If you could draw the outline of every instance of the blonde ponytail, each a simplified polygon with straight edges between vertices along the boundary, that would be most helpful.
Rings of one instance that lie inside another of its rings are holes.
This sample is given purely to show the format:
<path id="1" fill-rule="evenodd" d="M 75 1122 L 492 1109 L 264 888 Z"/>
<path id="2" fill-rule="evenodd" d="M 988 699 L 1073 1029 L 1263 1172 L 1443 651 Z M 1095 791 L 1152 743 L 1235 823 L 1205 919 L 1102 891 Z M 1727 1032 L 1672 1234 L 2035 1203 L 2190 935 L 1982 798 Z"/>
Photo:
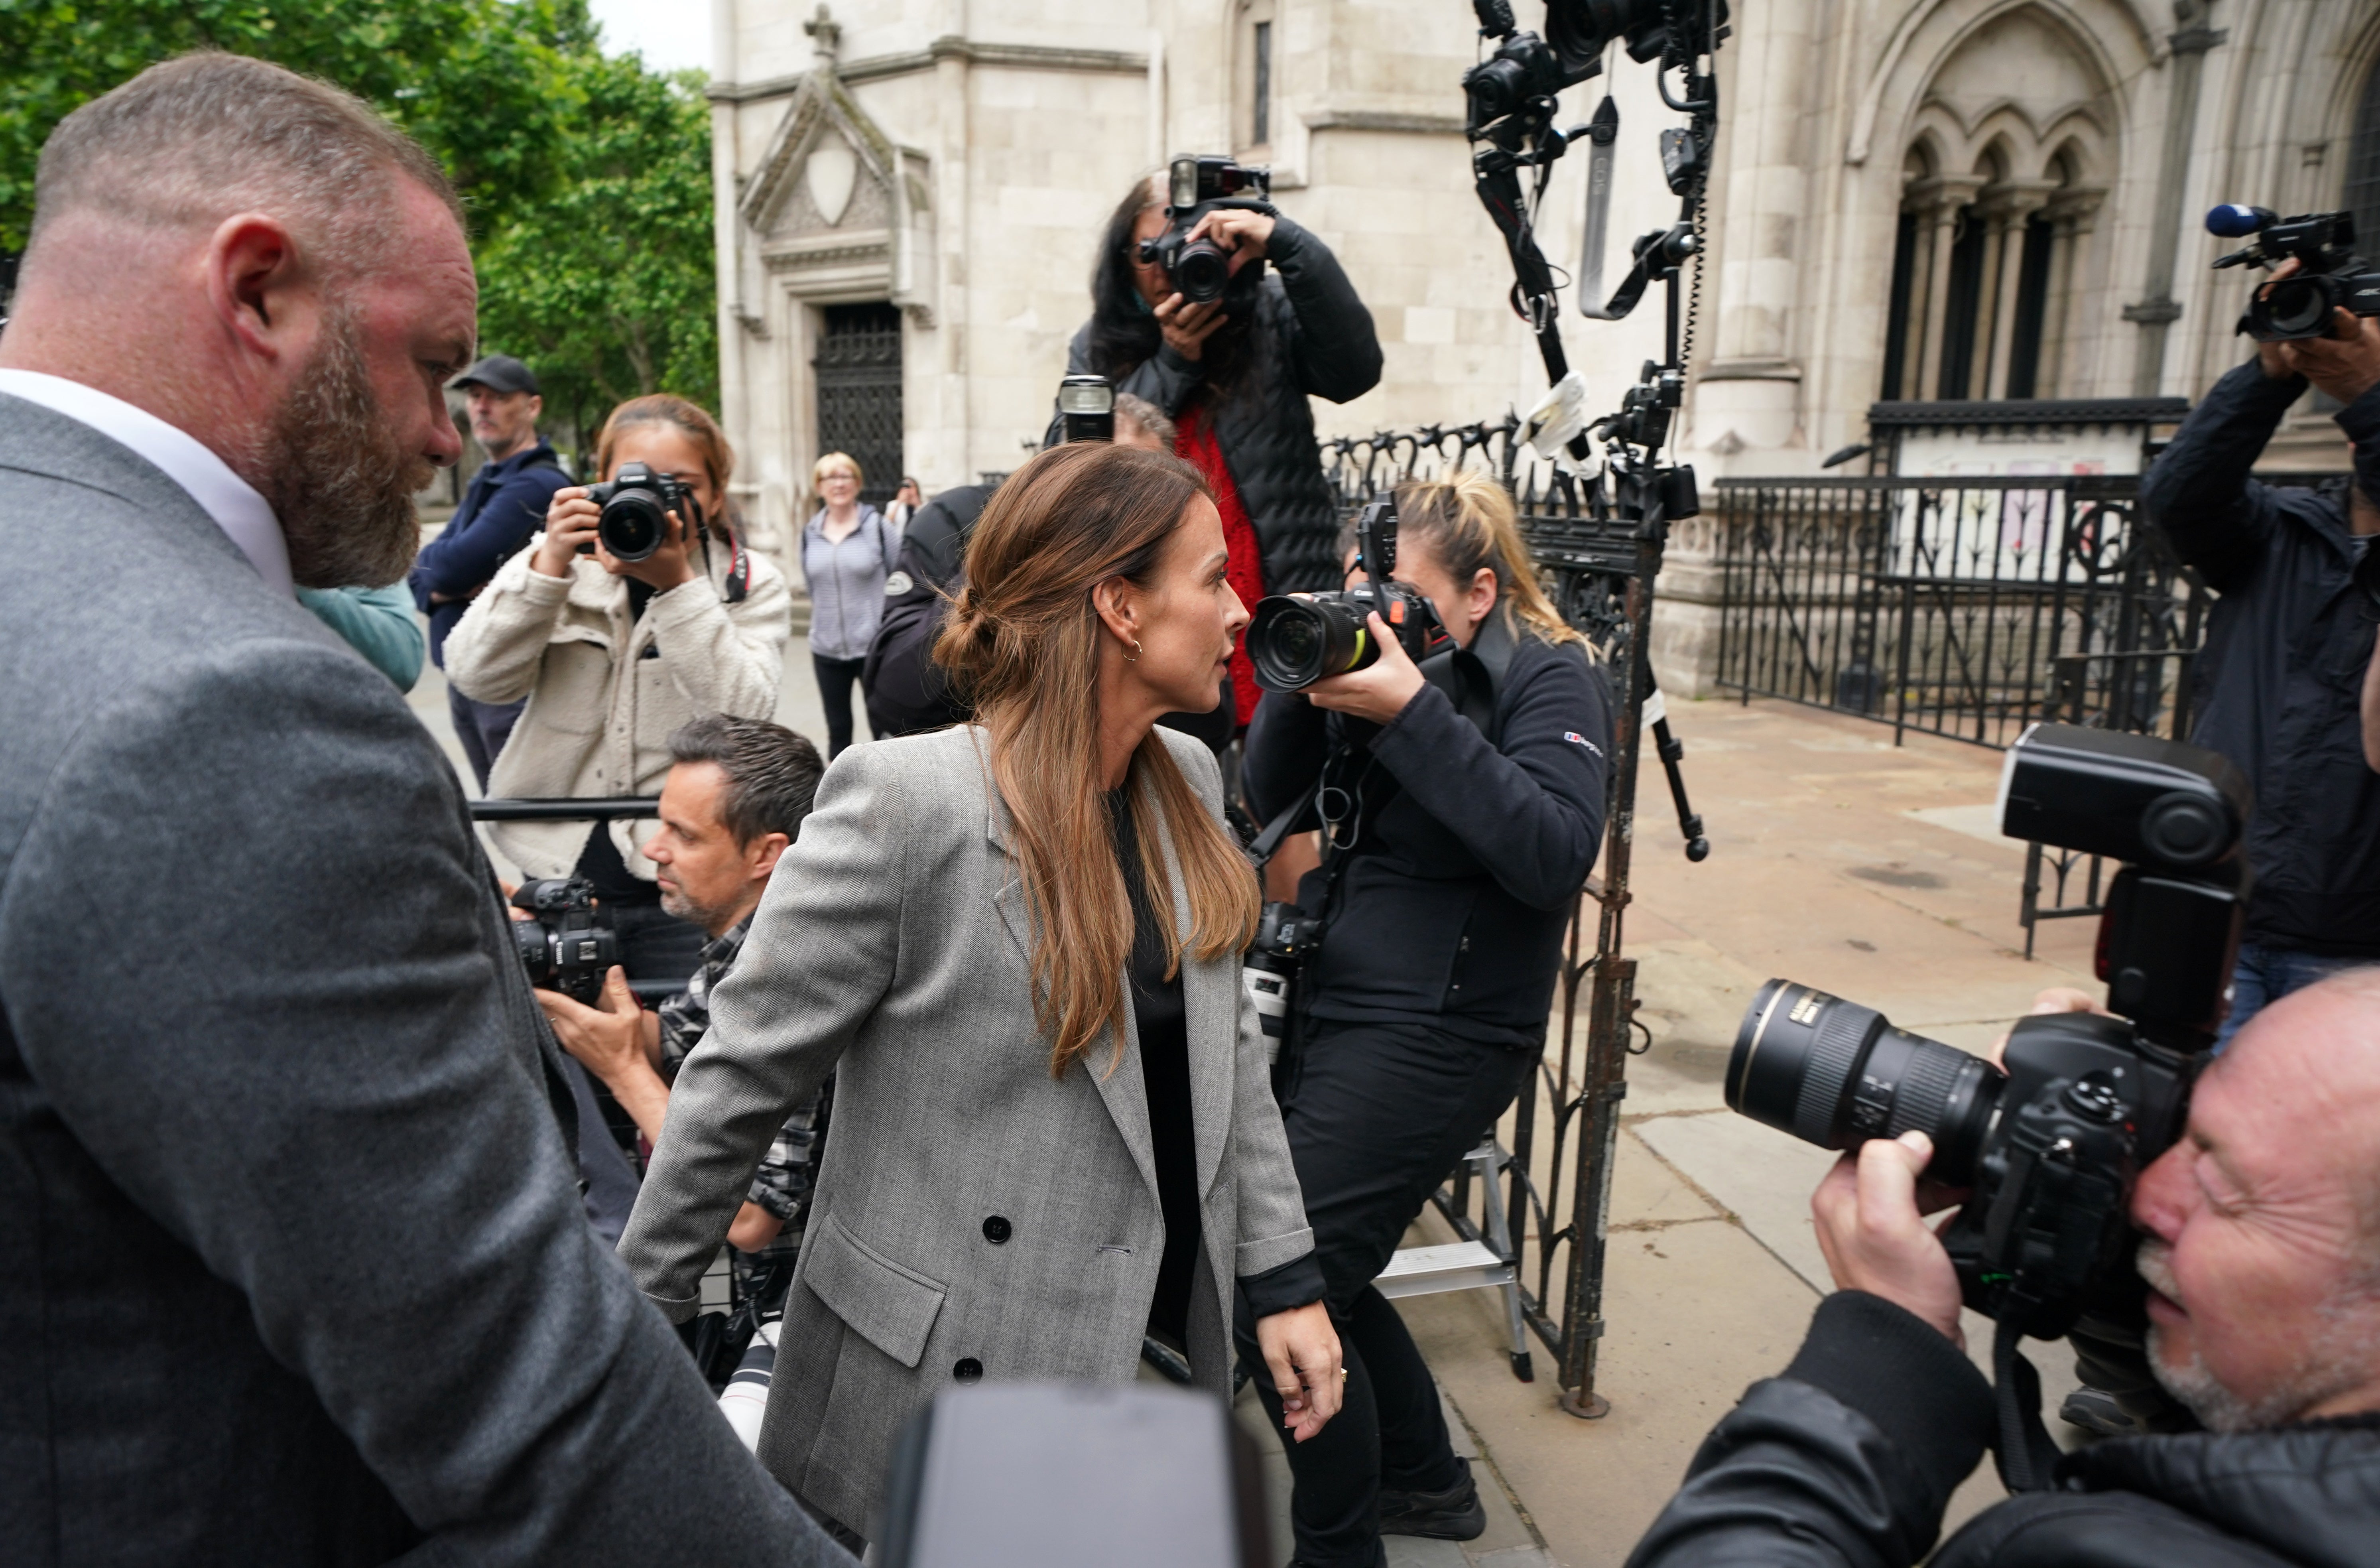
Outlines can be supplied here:
<path id="1" fill-rule="evenodd" d="M 1591 662 L 1599 660 L 1599 650 L 1579 631 L 1566 623 L 1548 599 L 1519 527 L 1512 497 L 1500 483 L 1478 470 L 1460 470 L 1448 479 L 1409 480 L 1395 487 L 1400 539 L 1424 541 L 1458 586 L 1472 581 L 1482 566 L 1494 572 L 1499 587 L 1499 606 L 1511 612 L 1515 628 L 1548 643 L 1577 643 Z"/>

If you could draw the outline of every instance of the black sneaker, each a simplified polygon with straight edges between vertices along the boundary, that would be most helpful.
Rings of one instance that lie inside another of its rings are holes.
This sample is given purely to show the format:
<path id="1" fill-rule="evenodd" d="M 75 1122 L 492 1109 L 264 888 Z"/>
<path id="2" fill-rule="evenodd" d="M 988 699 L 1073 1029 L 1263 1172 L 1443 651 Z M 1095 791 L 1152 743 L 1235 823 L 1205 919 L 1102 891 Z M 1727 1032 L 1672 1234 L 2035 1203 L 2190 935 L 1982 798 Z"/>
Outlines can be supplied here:
<path id="1" fill-rule="evenodd" d="M 1458 1457 L 1457 1462 L 1463 1468 L 1463 1477 L 1455 1487 L 1437 1491 L 1406 1491 L 1383 1488 L 1379 1495 L 1380 1534 L 1463 1541 L 1476 1538 L 1486 1531 L 1486 1514 L 1467 1461 Z"/>

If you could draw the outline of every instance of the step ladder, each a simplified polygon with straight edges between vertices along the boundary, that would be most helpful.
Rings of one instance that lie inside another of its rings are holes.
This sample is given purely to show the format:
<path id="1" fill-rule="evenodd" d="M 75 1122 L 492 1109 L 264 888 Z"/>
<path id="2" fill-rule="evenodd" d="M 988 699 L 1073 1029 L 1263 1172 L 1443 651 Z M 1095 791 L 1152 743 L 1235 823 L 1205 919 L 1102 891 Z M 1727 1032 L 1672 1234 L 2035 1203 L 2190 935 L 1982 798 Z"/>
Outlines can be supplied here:
<path id="1" fill-rule="evenodd" d="M 1484 1189 L 1487 1239 L 1401 1249 L 1373 1283 L 1381 1295 L 1390 1299 L 1463 1290 L 1500 1289 L 1503 1295 L 1511 1343 L 1508 1354 L 1516 1379 L 1525 1382 L 1535 1380 L 1516 1271 L 1517 1250 L 1512 1243 L 1499 1173 L 1510 1160 L 1490 1136 L 1463 1158 Z"/>

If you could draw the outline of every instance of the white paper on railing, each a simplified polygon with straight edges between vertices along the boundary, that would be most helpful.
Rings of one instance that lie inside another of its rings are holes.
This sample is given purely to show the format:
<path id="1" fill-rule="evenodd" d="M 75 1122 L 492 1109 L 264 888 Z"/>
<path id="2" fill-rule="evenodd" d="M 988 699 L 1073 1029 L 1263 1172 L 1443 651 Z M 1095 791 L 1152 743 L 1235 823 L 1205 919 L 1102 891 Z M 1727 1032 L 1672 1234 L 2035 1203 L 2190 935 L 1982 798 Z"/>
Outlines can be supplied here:
<path id="1" fill-rule="evenodd" d="M 1572 370 L 1557 382 L 1524 419 L 1521 434 L 1539 455 L 1551 459 L 1585 428 L 1585 390 L 1579 373 Z"/>

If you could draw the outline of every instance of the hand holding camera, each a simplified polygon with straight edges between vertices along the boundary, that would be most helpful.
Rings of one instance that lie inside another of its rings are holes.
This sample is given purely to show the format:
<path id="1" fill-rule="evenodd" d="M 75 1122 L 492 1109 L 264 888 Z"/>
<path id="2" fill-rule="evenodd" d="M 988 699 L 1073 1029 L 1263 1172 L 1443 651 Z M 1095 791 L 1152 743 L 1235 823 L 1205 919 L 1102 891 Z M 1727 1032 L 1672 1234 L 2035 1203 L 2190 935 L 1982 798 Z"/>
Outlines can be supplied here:
<path id="1" fill-rule="evenodd" d="M 643 463 L 623 463 L 613 481 L 589 487 L 567 487 L 557 492 L 549 510 L 545 535 L 530 565 L 542 576 L 568 577 L 574 555 L 591 554 L 612 576 L 625 576 L 664 592 L 698 576 L 691 558 L 692 529 L 688 520 L 699 517 L 689 492 L 670 476 L 653 473 Z"/>
<path id="2" fill-rule="evenodd" d="M 2342 307 L 2333 307 L 2328 329 L 2323 335 L 2282 340 L 2262 340 L 2257 343 L 2259 361 L 2266 376 L 2278 380 L 2301 374 L 2319 390 L 2343 403 L 2351 402 L 2380 381 L 2380 317 L 2356 315 Z M 2293 257 L 2277 266 L 2266 293 L 2301 272 L 2301 263 Z"/>
<path id="3" fill-rule="evenodd" d="M 1305 688 L 1306 697 L 1317 706 L 1385 725 L 1392 722 L 1426 684 L 1418 666 L 1377 610 L 1366 617 L 1369 637 L 1378 649 L 1376 659 L 1361 667 L 1323 679 Z"/>

